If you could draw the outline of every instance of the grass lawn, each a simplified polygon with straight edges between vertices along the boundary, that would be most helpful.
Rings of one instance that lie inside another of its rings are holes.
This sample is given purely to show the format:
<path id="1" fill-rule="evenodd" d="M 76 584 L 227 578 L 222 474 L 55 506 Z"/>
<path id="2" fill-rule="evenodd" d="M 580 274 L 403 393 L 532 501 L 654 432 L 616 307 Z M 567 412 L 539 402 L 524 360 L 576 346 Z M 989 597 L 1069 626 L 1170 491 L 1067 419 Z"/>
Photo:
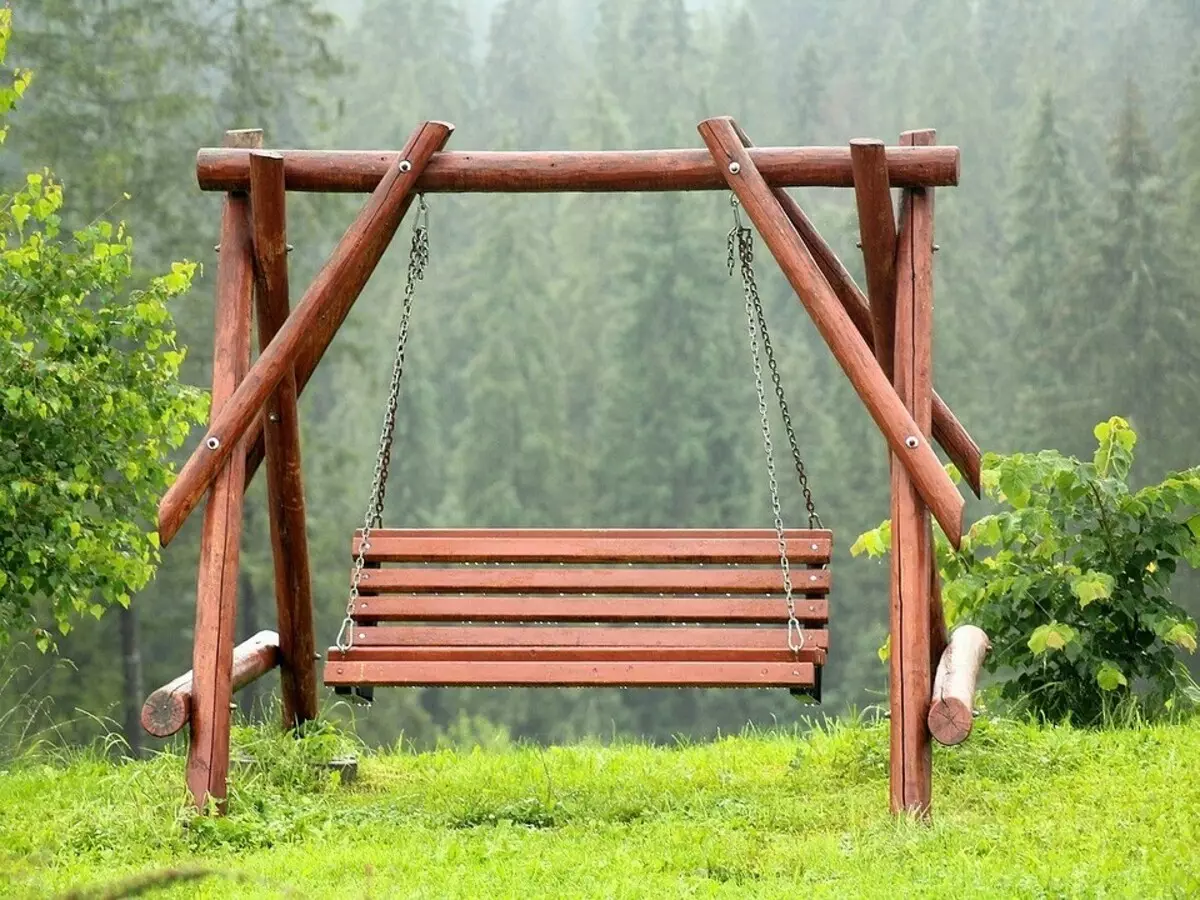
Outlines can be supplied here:
<path id="1" fill-rule="evenodd" d="M 154 870 L 210 871 L 202 880 L 164 884 L 154 897 L 827 897 L 1200 897 L 1200 721 L 1103 733 L 981 720 L 967 745 L 935 752 L 935 813 L 932 825 L 893 819 L 887 811 L 887 727 L 840 724 L 808 736 L 749 735 L 701 745 L 655 748 L 640 745 L 500 748 L 365 756 L 352 786 L 309 774 L 296 742 L 241 731 L 238 752 L 260 759 L 235 769 L 229 817 L 198 819 L 184 813 L 181 757 L 169 753 L 146 762 L 112 764 L 94 755 L 52 760 L 27 758 L 0 770 L 0 894 L 7 896 L 125 896 L 98 888 Z"/>

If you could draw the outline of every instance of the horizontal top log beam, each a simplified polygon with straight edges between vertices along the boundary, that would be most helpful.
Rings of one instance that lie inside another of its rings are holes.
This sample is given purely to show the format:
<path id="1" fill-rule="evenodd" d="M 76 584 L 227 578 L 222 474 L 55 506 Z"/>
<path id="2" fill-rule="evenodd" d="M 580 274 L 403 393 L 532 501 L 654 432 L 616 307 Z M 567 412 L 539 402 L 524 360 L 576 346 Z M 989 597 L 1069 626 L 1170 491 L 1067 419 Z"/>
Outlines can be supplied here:
<path id="1" fill-rule="evenodd" d="M 623 151 L 443 151 L 435 154 L 415 185 L 416 192 L 601 192 L 726 190 L 728 184 L 703 148 Z M 394 151 L 276 150 L 283 156 L 287 190 L 316 192 L 371 192 L 400 156 Z M 850 147 L 763 147 L 749 151 L 764 179 L 773 187 L 854 187 Z M 958 146 L 885 147 L 887 171 L 891 187 L 942 187 L 958 185 L 960 165 Z M 197 176 L 201 189 L 209 191 L 245 191 L 249 185 L 249 151 L 223 148 L 203 148 L 197 154 Z"/>

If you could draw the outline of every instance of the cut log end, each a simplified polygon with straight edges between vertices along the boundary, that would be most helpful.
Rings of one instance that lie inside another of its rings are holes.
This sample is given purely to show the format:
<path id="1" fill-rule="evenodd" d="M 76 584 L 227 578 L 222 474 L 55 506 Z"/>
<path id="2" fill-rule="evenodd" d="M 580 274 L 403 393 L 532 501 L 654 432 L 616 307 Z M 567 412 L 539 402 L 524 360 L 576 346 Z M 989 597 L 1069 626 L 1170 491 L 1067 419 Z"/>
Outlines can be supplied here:
<path id="1" fill-rule="evenodd" d="M 154 737 L 165 738 L 177 733 L 186 725 L 190 716 L 190 694 L 172 689 L 172 685 L 166 685 L 151 693 L 145 702 L 141 712 L 141 725 L 146 732 Z"/>
<path id="2" fill-rule="evenodd" d="M 162 738 L 171 736 L 187 725 L 191 717 L 193 690 L 193 671 L 189 671 L 151 693 L 142 708 L 141 721 L 143 729 L 152 736 Z M 279 637 L 275 631 L 261 631 L 234 648 L 230 688 L 235 692 L 256 680 L 279 665 Z"/>
<path id="3" fill-rule="evenodd" d="M 972 730 L 973 720 L 973 711 L 970 705 L 958 697 L 946 697 L 934 700 L 931 704 L 928 720 L 929 729 L 934 739 L 943 745 L 952 746 L 963 742 Z"/>
<path id="4" fill-rule="evenodd" d="M 938 665 L 927 722 L 930 731 L 935 740 L 944 745 L 955 745 L 965 740 L 973 728 L 973 702 L 980 669 L 990 645 L 987 635 L 976 626 L 964 625 L 955 629 Z"/>

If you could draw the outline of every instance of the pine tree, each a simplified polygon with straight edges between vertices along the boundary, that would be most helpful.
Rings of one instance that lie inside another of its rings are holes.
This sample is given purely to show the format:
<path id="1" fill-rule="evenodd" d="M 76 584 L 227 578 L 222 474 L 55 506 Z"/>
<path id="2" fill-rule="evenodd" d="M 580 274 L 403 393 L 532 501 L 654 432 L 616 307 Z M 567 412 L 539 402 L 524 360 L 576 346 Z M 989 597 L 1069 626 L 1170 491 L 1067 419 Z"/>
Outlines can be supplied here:
<path id="1" fill-rule="evenodd" d="M 1078 320 L 1078 249 L 1085 225 L 1079 184 L 1065 134 L 1059 125 L 1053 93 L 1046 88 L 1038 100 L 1036 111 L 1021 141 L 1014 168 L 1002 268 L 1005 274 L 1007 301 L 996 313 L 1019 317 L 1016 323 L 999 317 L 990 328 L 996 333 L 1014 336 L 1006 355 L 1023 360 L 1011 419 L 1022 426 L 1005 437 L 1021 447 L 1063 447 L 1075 435 L 1087 432 L 1073 416 L 1076 394 L 1081 385 L 1071 383 L 1071 373 L 1062 371 L 1061 359 L 1075 338 L 1072 322 Z"/>
<path id="2" fill-rule="evenodd" d="M 1064 359 L 1067 365 L 1077 365 L 1089 396 L 1097 399 L 1086 405 L 1092 422 L 1112 413 L 1128 416 L 1152 455 L 1142 457 L 1151 470 L 1194 464 L 1194 447 L 1180 432 L 1177 424 L 1188 419 L 1200 398 L 1193 372 L 1197 369 L 1197 330 L 1192 313 L 1197 299 L 1197 288 L 1184 277 L 1176 234 L 1167 224 L 1168 196 L 1160 162 L 1143 119 L 1139 92 L 1130 80 L 1126 87 L 1110 148 L 1111 191 L 1100 214 L 1097 229 L 1099 236 L 1087 273 L 1089 324 L 1077 333 L 1074 351 Z"/>

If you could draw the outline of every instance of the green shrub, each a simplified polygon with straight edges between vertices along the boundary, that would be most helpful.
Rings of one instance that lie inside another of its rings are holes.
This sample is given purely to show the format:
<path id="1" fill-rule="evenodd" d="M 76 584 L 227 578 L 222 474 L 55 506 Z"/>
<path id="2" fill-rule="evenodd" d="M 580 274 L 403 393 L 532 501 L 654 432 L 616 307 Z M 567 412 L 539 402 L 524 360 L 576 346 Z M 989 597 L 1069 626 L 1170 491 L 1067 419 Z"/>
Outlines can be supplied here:
<path id="1" fill-rule="evenodd" d="M 1177 651 L 1196 651 L 1196 624 L 1171 598 L 1170 583 L 1180 561 L 1200 566 L 1200 467 L 1173 474 L 1162 482 L 1132 492 L 1128 480 L 1137 436 L 1123 419 L 1115 418 L 1096 426 L 1097 449 L 1090 463 L 1049 451 L 1003 456 L 988 453 L 983 460 L 982 487 L 1003 509 L 974 523 L 957 553 L 939 532 L 937 542 L 947 620 L 952 624 L 969 621 L 987 631 L 993 645 L 987 668 L 1000 673 L 1000 696 L 1049 719 L 1095 724 L 1120 702 L 1134 702 L 1151 715 L 1196 702 L 1198 691 Z M 890 547 L 890 524 L 860 536 L 851 552 L 882 556 Z"/>
<path id="2" fill-rule="evenodd" d="M 170 479 L 168 456 L 205 412 L 207 397 L 177 381 L 184 352 L 177 346 L 167 302 L 189 289 L 195 265 L 181 262 L 141 289 L 133 289 L 132 242 L 123 227 L 99 220 L 66 240 L 59 236 L 63 189 L 47 174 L 30 174 L 16 191 L 0 194 L 0 645 L 18 633 L 31 635 L 43 651 L 52 645 L 51 626 L 66 634 L 76 615 L 99 615 L 112 603 L 124 603 L 149 580 L 158 558 L 157 534 L 147 529 L 158 498 Z M 4 136 L 3 119 L 30 83 L 28 73 L 18 72 L 8 84 L 0 84 L 0 142 Z M 0 63 L 11 27 L 11 10 L 0 8 Z"/>

